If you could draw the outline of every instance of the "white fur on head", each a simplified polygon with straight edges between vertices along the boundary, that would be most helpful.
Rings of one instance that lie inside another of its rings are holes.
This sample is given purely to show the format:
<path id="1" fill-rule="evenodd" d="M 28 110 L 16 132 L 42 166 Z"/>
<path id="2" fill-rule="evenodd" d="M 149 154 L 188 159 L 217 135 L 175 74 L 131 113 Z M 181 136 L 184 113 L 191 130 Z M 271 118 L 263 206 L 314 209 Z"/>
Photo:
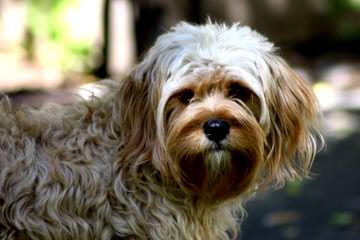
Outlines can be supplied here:
<path id="1" fill-rule="evenodd" d="M 134 73 L 134 78 L 141 78 L 146 74 L 152 82 L 161 82 L 160 86 L 162 86 L 161 97 L 158 107 L 157 126 L 160 136 L 164 136 L 162 131 L 163 127 L 164 117 L 161 113 L 170 95 L 190 79 L 191 75 L 214 71 L 220 67 L 229 75 L 246 81 L 261 100 L 262 108 L 261 122 L 266 125 L 266 119 L 268 115 L 266 103 L 263 91 L 263 87 L 269 78 L 264 78 L 261 72 L 268 69 L 264 56 L 268 54 L 272 54 L 274 50 L 272 43 L 268 42 L 266 38 L 246 26 L 241 26 L 237 23 L 230 26 L 214 24 L 210 23 L 205 25 L 195 26 L 184 22 L 177 25 L 169 32 L 160 36 L 143 61 Z"/>

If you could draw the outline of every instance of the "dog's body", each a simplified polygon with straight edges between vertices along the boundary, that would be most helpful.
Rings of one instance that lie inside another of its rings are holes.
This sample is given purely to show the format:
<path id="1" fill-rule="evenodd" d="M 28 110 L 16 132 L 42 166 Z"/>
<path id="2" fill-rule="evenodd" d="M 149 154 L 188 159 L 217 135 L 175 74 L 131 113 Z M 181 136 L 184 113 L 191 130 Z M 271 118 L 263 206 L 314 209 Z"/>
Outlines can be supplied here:
<path id="1" fill-rule="evenodd" d="M 273 51 L 273 46 L 261 36 L 247 28 L 236 25 L 229 27 L 209 23 L 203 26 L 194 26 L 182 23 L 178 25 L 173 31 L 160 37 L 143 61 L 135 68 L 128 78 L 118 82 L 107 82 L 108 89 L 105 96 L 67 106 L 53 105 L 37 110 L 27 108 L 13 109 L 7 98 L 3 98 L 0 107 L 0 239 L 207 239 L 229 239 L 228 229 L 236 231 L 238 217 L 242 212 L 241 203 L 258 188 L 272 185 L 281 186 L 285 180 L 299 177 L 307 174 L 316 150 L 317 124 L 316 100 L 310 88 Z"/>
<path id="2" fill-rule="evenodd" d="M 129 130 L 122 130 L 118 124 L 123 112 L 119 108 L 116 93 L 109 89 L 107 97 L 66 107 L 53 105 L 41 110 L 11 110 L 9 101 L 3 100 L 0 116 L 0 166 L 1 172 L 0 185 L 0 239 L 115 239 L 115 235 L 122 239 L 182 239 L 201 238 L 205 236 L 223 238 L 227 227 L 236 223 L 229 221 L 230 209 L 215 209 L 209 212 L 199 206 L 197 210 L 189 208 L 191 199 L 168 198 L 169 193 L 167 189 L 162 189 L 158 174 L 151 163 L 151 151 L 142 135 L 142 126 L 122 126 L 130 129 L 139 128 L 139 139 L 129 140 Z M 114 82 L 110 88 L 120 90 L 122 83 Z M 131 109 L 133 115 L 144 109 Z M 216 224 L 217 228 L 209 228 L 208 223 Z M 133 124 L 142 124 L 138 121 Z"/>

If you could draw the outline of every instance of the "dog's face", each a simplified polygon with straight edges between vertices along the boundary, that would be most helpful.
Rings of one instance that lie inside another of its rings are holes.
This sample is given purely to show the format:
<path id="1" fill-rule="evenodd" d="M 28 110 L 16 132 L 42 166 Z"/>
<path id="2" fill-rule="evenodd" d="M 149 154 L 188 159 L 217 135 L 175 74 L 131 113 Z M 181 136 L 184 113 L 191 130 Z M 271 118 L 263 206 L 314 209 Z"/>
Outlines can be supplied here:
<path id="1" fill-rule="evenodd" d="M 263 157 L 263 148 L 265 141 L 265 135 L 259 123 L 260 113 L 260 100 L 250 87 L 242 80 L 227 74 L 224 69 L 219 68 L 214 71 L 207 71 L 193 74 L 176 89 L 169 97 L 164 108 L 165 145 L 170 158 L 173 175 L 194 194 L 206 199 L 226 199 L 232 196 L 236 196 L 248 188 L 258 169 Z"/>
<path id="2" fill-rule="evenodd" d="M 187 193 L 208 202 L 217 202 L 238 196 L 251 190 L 260 185 L 281 185 L 287 179 L 295 178 L 307 174 L 316 150 L 317 122 L 317 109 L 316 100 L 311 90 L 303 80 L 291 70 L 285 62 L 274 53 L 273 45 L 260 35 L 246 27 L 235 25 L 228 27 L 209 23 L 203 26 L 194 26 L 182 23 L 175 27 L 172 32 L 165 34 L 158 39 L 145 58 L 133 72 L 130 80 L 141 90 L 136 91 L 134 87 L 129 92 L 144 97 L 143 101 L 133 97 L 131 105 L 135 111 L 143 109 L 145 113 L 142 117 L 144 134 L 148 141 L 155 141 L 152 157 L 153 164 L 161 173 L 164 178 L 171 178 Z M 135 115 L 129 119 L 134 121 Z"/>

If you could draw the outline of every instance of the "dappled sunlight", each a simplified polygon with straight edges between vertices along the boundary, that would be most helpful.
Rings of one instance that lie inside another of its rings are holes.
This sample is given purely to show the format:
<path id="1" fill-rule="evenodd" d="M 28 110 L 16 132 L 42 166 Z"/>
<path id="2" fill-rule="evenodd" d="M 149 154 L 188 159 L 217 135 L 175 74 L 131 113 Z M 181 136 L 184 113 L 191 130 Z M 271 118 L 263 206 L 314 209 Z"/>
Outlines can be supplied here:
<path id="1" fill-rule="evenodd" d="M 326 136 L 327 137 L 331 139 L 338 139 L 336 140 L 342 139 L 348 136 L 354 132 L 356 131 L 359 132 L 360 128 L 359 116 L 353 113 L 348 112 L 343 110 L 344 111 L 338 110 L 340 111 L 333 111 L 325 113 L 323 119 L 322 124 L 323 122 L 323 131 Z"/>
<path id="2" fill-rule="evenodd" d="M 46 0 L 37 0 L 21 1 L 7 0 L 0 2 L 0 91 L 10 92 L 22 89 L 36 89 L 51 90 L 70 87 L 75 87 L 82 83 L 87 83 L 97 78 L 113 74 L 121 74 L 128 71 L 135 61 L 135 54 L 133 14 L 132 6 L 128 0 L 118 1 L 110 1 L 110 17 L 105 24 L 105 0 L 57 0 L 50 3 Z M 105 28 L 112 32 L 105 38 Z M 105 44 L 108 48 L 105 53 Z M 82 76 L 83 80 L 79 81 Z"/>
<path id="3" fill-rule="evenodd" d="M 320 104 L 321 111 L 323 112 L 322 125 L 324 134 L 330 139 L 341 139 L 356 131 L 360 130 L 359 114 L 360 112 L 360 71 L 357 64 L 350 64 L 338 63 L 323 69 L 320 75 L 321 81 L 316 83 L 314 86 L 314 90 Z"/>
<path id="4" fill-rule="evenodd" d="M 81 99 L 86 100 L 91 100 L 91 98 L 95 97 L 99 97 L 103 96 L 105 89 L 106 91 L 105 86 L 99 84 L 90 83 L 86 84 L 85 84 L 77 88 L 72 90 L 73 93 Z"/>

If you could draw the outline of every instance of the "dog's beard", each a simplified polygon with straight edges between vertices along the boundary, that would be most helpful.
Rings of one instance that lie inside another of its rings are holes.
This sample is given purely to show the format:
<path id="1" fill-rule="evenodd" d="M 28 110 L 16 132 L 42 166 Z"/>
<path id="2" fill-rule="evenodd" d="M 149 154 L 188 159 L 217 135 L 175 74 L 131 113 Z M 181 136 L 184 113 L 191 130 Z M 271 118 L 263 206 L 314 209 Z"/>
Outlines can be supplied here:
<path id="1" fill-rule="evenodd" d="M 233 122 L 236 121 L 233 125 L 227 138 L 219 143 L 215 143 L 208 140 L 204 134 L 202 128 L 202 122 L 210 116 L 203 112 L 199 115 L 196 114 L 186 120 L 181 118 L 176 119 L 172 129 L 169 133 L 167 144 L 167 148 L 171 161 L 169 164 L 173 175 L 176 181 L 188 192 L 200 200 L 212 203 L 217 202 L 236 197 L 248 190 L 258 171 L 261 160 L 262 162 L 264 141 L 263 132 L 255 118 L 250 116 L 246 113 L 236 114 L 239 118 L 234 117 L 234 114 L 222 114 L 223 118 Z"/>
<path id="2" fill-rule="evenodd" d="M 227 170 L 231 167 L 231 163 L 232 155 L 230 151 L 226 149 L 211 149 L 205 153 L 204 159 L 206 164 L 206 169 L 208 174 L 211 178 L 215 178 L 219 175 L 223 174 L 225 175 Z M 217 148 L 219 147 L 214 147 Z"/>
<path id="3" fill-rule="evenodd" d="M 181 172 L 181 184 L 189 191 L 200 199 L 210 202 L 215 202 L 225 200 L 237 196 L 246 191 L 255 175 L 257 169 L 257 165 L 259 160 L 242 152 L 225 150 L 213 151 L 211 150 L 205 153 L 200 153 L 193 155 L 187 154 L 182 157 L 179 164 Z"/>

